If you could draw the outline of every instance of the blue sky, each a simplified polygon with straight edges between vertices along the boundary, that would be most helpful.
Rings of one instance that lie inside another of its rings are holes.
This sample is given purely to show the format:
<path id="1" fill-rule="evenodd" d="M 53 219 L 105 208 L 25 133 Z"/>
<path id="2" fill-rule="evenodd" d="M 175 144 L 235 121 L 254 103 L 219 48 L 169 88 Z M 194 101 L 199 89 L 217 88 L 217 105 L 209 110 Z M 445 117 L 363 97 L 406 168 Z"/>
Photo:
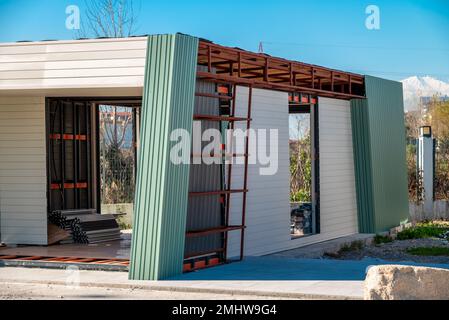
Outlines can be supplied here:
<path id="1" fill-rule="evenodd" d="M 264 51 L 268 54 L 330 67 L 398 80 L 414 75 L 429 75 L 449 82 L 449 0 L 372 0 L 368 1 L 350 0 L 307 0 L 209 1 L 163 1 L 133 0 L 141 9 L 139 14 L 137 34 L 168 33 L 181 32 L 209 39 L 217 43 L 257 51 L 259 42 L 263 41 Z M 0 0 L 0 42 L 27 40 L 70 39 L 75 37 L 74 32 L 65 28 L 65 8 L 69 5 L 78 5 L 82 12 L 85 0 Z M 380 8 L 380 30 L 368 30 L 365 26 L 365 8 L 372 3 Z"/>

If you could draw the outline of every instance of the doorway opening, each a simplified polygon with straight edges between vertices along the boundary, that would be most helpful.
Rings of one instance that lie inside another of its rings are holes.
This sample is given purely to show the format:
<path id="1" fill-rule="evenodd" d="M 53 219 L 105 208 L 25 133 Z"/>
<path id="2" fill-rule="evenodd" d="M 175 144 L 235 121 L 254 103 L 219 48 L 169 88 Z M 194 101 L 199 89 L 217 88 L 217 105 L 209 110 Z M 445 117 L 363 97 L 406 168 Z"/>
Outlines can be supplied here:
<path id="1" fill-rule="evenodd" d="M 293 239 L 319 233 L 318 205 L 318 186 L 316 177 L 318 172 L 317 157 L 318 148 L 317 139 L 317 126 L 314 120 L 317 112 L 317 99 L 306 95 L 294 93 L 289 95 L 289 148 L 290 170 L 290 233 Z"/>
<path id="2" fill-rule="evenodd" d="M 121 229 L 131 229 L 133 210 L 137 163 L 138 120 L 140 109 L 134 105 L 116 104 L 97 104 L 98 126 L 98 161 L 100 192 L 100 212 L 104 214 L 108 214 L 112 213 L 120 216 L 119 221 Z"/>
<path id="3" fill-rule="evenodd" d="M 122 247 L 125 239 L 125 247 L 130 247 L 130 233 L 124 238 L 123 229 L 131 229 L 132 223 L 135 184 L 137 167 L 137 151 L 139 138 L 140 98 L 101 99 L 89 98 L 48 98 L 46 111 L 47 131 L 47 174 L 48 206 L 48 244 L 83 244 L 100 243 Z"/>

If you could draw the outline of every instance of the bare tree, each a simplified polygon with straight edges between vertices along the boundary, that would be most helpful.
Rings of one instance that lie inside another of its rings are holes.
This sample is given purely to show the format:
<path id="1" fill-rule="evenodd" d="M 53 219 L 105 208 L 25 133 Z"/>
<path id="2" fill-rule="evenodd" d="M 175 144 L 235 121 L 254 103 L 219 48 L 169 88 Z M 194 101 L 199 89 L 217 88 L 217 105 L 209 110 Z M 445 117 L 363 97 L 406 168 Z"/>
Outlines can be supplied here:
<path id="1" fill-rule="evenodd" d="M 100 105 L 100 112 L 102 120 L 100 124 L 100 130 L 102 134 L 110 146 L 114 148 L 119 149 L 123 147 L 123 145 L 128 127 L 131 123 L 132 126 L 133 116 L 131 111 L 124 107 L 104 105 Z"/>
<path id="2" fill-rule="evenodd" d="M 112 204 L 121 203 L 131 203 L 134 195 L 134 191 L 135 149 L 134 141 L 135 137 L 129 140 L 129 134 L 132 129 L 133 123 L 133 113 L 130 107 L 126 107 L 103 105 L 99 105 L 100 119 L 99 123 L 100 137 L 100 168 L 102 196 L 102 203 Z"/>
<path id="3" fill-rule="evenodd" d="M 419 127 L 424 124 L 423 123 L 422 116 L 420 111 L 409 111 L 404 113 L 404 117 L 406 132 L 406 137 L 409 139 L 414 139 L 418 138 L 419 134 Z"/>
<path id="4" fill-rule="evenodd" d="M 303 201 L 310 201 L 311 197 L 311 165 L 310 132 L 309 119 L 307 116 L 298 114 L 294 118 L 295 124 L 291 123 L 290 132 L 290 190 L 291 198 L 295 201 L 299 201 L 298 197 Z"/>
<path id="5" fill-rule="evenodd" d="M 133 0 L 85 0 L 85 10 L 83 15 L 81 18 L 81 28 L 78 36 L 82 38 L 86 38 L 90 36 L 101 37 L 108 37 L 119 38 L 133 35 L 135 31 L 137 17 Z"/>

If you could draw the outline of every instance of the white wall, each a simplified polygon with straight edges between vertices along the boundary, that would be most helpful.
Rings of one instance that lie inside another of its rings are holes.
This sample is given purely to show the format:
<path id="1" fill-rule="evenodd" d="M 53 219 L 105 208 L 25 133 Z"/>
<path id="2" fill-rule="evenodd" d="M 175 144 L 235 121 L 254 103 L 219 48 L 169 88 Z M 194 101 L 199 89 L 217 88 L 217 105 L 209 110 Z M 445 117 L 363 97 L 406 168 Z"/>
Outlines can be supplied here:
<path id="1" fill-rule="evenodd" d="M 319 98 L 320 177 L 321 195 L 321 234 L 294 239 L 290 237 L 289 170 L 289 136 L 288 97 L 287 93 L 253 88 L 252 107 L 252 120 L 251 127 L 257 129 L 277 129 L 279 133 L 279 167 L 276 175 L 264 176 L 259 174 L 260 164 L 249 165 L 248 176 L 248 188 L 244 255 L 249 256 L 256 256 L 286 250 L 357 233 L 357 218 L 350 110 L 349 101 Z M 242 195 L 236 194 L 231 197 L 230 224 L 241 224 Z M 245 116 L 248 100 L 248 88 L 238 87 L 236 105 L 238 116 Z M 240 231 L 231 231 L 228 243 L 228 257 L 238 257 L 240 248 Z M 232 165 L 232 189 L 241 189 L 243 185 L 243 165 Z M 247 124 L 239 123 L 238 127 L 244 128 Z M 254 139 L 250 144 L 250 151 L 254 146 Z"/>
<path id="2" fill-rule="evenodd" d="M 0 95 L 5 90 L 28 90 L 60 88 L 105 88 L 142 87 L 143 83 L 147 41 L 147 37 L 138 37 L 134 38 L 80 40 L 74 41 L 58 41 L 19 43 L 6 43 L 0 44 Z"/>
<path id="3" fill-rule="evenodd" d="M 349 101 L 325 98 L 319 98 L 318 104 L 319 112 L 319 146 L 320 180 L 320 205 L 321 233 L 330 237 L 337 237 L 358 233 L 357 213 L 355 180 L 350 105 Z"/>
<path id="4" fill-rule="evenodd" d="M 23 43 L 0 43 L 0 186 L 1 240 L 7 243 L 34 244 L 47 244 L 46 160 L 45 117 L 45 96 L 134 96 L 141 95 L 144 77 L 147 41 L 146 37 L 135 38 L 37 42 Z"/>
<path id="5" fill-rule="evenodd" d="M 0 206 L 1 240 L 6 243 L 23 244 L 47 244 L 47 228 L 46 171 L 45 118 L 45 97 L 0 97 Z"/>
<path id="6" fill-rule="evenodd" d="M 252 116 L 251 128 L 258 129 L 278 129 L 279 166 L 276 175 L 259 175 L 260 164 L 250 164 L 248 170 L 248 188 L 246 212 L 245 255 L 258 255 L 270 252 L 282 250 L 290 240 L 289 169 L 289 161 L 288 140 L 289 136 L 288 121 L 288 93 L 258 89 L 253 89 L 252 100 Z M 230 215 L 231 224 L 241 224 L 242 197 L 240 194 L 232 195 Z M 240 116 L 246 116 L 248 101 L 248 88 L 237 87 L 236 114 Z M 228 246 L 228 257 L 239 256 L 240 244 L 240 231 L 231 231 Z M 232 165 L 232 189 L 243 189 L 243 165 Z M 250 149 L 254 148 L 256 140 L 250 139 Z M 246 129 L 246 123 L 239 123 L 235 126 Z M 251 157 L 255 153 L 250 151 Z"/>

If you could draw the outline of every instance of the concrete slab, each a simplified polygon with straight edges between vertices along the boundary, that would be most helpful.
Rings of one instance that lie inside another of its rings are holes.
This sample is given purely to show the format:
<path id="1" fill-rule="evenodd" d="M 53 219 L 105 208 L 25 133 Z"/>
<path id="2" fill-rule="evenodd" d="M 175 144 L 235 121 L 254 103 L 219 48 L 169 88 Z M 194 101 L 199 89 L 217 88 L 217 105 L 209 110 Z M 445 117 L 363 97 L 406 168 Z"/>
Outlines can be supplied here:
<path id="1" fill-rule="evenodd" d="M 359 260 L 310 259 L 301 259 L 266 256 L 264 257 L 250 257 L 246 258 L 241 262 L 232 263 L 181 275 L 173 279 L 182 280 L 250 280 L 273 281 L 364 281 L 367 268 L 372 265 L 391 264 L 397 264 L 434 267 L 449 269 L 449 265 L 445 264 L 432 264 L 408 262 L 394 262 L 370 258 Z"/>

